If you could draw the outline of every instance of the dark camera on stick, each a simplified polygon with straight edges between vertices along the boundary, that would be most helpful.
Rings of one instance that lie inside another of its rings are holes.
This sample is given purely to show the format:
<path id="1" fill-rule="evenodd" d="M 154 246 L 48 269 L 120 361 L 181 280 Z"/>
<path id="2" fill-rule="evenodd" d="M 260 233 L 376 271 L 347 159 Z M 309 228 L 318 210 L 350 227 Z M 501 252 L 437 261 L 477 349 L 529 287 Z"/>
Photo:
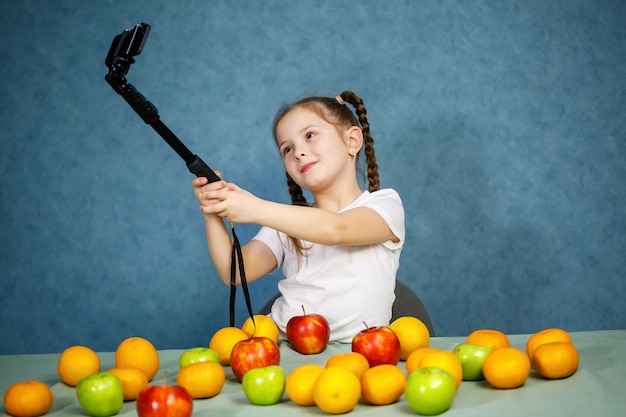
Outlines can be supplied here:
<path id="1" fill-rule="evenodd" d="M 112 43 L 104 63 L 110 70 L 109 76 L 123 77 L 128 71 L 131 64 L 135 62 L 133 57 L 140 54 L 147 39 L 151 27 L 145 23 L 140 23 L 132 29 L 127 29 L 113 39 Z"/>

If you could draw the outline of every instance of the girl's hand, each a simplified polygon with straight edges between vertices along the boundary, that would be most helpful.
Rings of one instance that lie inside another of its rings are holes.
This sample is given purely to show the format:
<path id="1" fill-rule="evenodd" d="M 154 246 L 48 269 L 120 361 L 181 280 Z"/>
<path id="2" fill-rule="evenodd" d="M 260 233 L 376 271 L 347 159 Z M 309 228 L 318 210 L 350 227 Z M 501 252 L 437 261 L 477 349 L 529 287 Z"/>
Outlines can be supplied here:
<path id="1" fill-rule="evenodd" d="M 257 197 L 233 183 L 224 183 L 224 186 L 210 189 L 203 189 L 202 195 L 203 201 L 208 204 L 201 205 L 201 210 L 207 214 L 215 214 L 229 221 L 237 223 L 255 223 L 260 212 L 263 200 Z"/>
<path id="2" fill-rule="evenodd" d="M 192 180 L 192 184 L 194 188 L 194 194 L 200 204 L 200 209 L 204 211 L 203 207 L 207 207 L 215 204 L 220 201 L 211 198 L 207 198 L 207 192 L 221 189 L 227 186 L 226 182 L 222 180 L 211 183 L 208 182 L 207 178 L 203 177 L 199 177 Z M 221 173 L 218 171 L 216 173 L 221 179 Z"/>

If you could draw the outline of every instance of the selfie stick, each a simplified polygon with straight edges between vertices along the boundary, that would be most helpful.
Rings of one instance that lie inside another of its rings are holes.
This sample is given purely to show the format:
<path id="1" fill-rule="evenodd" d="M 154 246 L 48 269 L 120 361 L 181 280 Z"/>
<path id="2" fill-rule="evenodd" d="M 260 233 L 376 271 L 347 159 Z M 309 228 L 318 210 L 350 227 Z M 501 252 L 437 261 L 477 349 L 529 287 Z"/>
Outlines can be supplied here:
<path id="1" fill-rule="evenodd" d="M 140 23 L 132 29 L 127 29 L 115 37 L 105 60 L 105 65 L 110 69 L 105 79 L 127 102 L 147 124 L 151 125 L 158 134 L 183 158 L 190 172 L 199 177 L 206 177 L 209 182 L 215 182 L 220 180 L 213 170 L 200 158 L 192 153 L 160 119 L 156 107 L 151 103 L 128 82 L 125 77 L 130 67 L 135 61 L 133 57 L 141 53 L 151 27 L 145 23 Z M 256 327 L 246 280 L 241 247 L 235 232 L 233 223 L 231 221 L 231 232 L 233 236 L 233 243 L 231 260 L 230 289 L 230 326 L 234 328 L 235 316 L 236 274 L 237 267 L 239 270 L 239 274 L 249 315 L 255 327 Z"/>
<path id="2" fill-rule="evenodd" d="M 152 127 L 178 154 L 185 162 L 189 171 L 199 177 L 206 177 L 211 183 L 220 179 L 208 165 L 200 158 L 192 153 L 160 119 L 156 107 L 151 103 L 128 82 L 125 77 L 130 67 L 135 61 L 133 57 L 141 53 L 151 27 L 145 23 L 140 23 L 132 29 L 127 29 L 115 37 L 106 58 L 105 63 L 109 70 L 105 78 L 115 91 L 119 93 L 144 121 Z"/>

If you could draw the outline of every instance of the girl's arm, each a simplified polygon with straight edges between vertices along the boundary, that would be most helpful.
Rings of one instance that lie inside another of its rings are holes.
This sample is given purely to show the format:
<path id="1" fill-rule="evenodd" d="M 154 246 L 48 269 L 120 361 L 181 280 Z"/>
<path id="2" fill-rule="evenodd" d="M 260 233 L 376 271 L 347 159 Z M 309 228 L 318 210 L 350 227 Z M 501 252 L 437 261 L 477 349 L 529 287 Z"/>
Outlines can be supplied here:
<path id="1" fill-rule="evenodd" d="M 257 197 L 233 184 L 229 184 L 218 190 L 212 190 L 206 193 L 206 197 L 215 203 L 201 208 L 206 214 L 217 215 L 230 221 L 238 223 L 254 223 L 269 227 L 285 233 L 290 236 L 304 240 L 325 245 L 357 245 L 377 243 L 389 240 L 398 242 L 399 238 L 393 234 L 389 226 L 379 214 L 367 207 L 360 207 L 339 213 L 317 208 L 297 206 L 272 202 Z"/>
<path id="2" fill-rule="evenodd" d="M 214 205 L 217 201 L 206 197 L 207 191 L 223 189 L 228 186 L 223 180 L 209 184 L 206 178 L 195 178 L 192 182 L 195 189 L 195 194 L 200 203 L 201 208 L 204 212 L 204 218 L 207 244 L 211 259 L 221 279 L 226 285 L 230 285 L 230 277 L 232 242 L 231 235 L 222 218 L 217 215 L 206 212 L 205 208 Z M 273 253 L 265 244 L 254 240 L 242 246 L 242 252 L 247 281 L 251 282 L 275 269 L 277 263 Z M 240 278 L 237 272 L 237 284 L 240 284 Z"/>

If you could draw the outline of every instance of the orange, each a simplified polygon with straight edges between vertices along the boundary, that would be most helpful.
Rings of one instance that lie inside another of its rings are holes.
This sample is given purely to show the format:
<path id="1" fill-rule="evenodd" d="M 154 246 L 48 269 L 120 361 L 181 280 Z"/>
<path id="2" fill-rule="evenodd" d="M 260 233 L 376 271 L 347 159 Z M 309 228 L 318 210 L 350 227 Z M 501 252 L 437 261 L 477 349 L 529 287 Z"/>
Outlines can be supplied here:
<path id="1" fill-rule="evenodd" d="M 325 368 L 316 364 L 305 364 L 294 369 L 287 377 L 285 389 L 286 393 L 290 400 L 299 405 L 304 406 L 310 406 L 315 405 L 313 394 L 313 390 L 316 380 Z"/>
<path id="2" fill-rule="evenodd" d="M 366 358 L 363 354 L 356 352 L 346 352 L 332 355 L 327 361 L 325 367 L 328 368 L 335 366 L 340 366 L 345 368 L 353 372 L 360 379 L 361 379 L 366 370 L 370 368 L 369 364 Z"/>
<path id="3" fill-rule="evenodd" d="M 510 342 L 506 334 L 500 331 L 491 329 L 478 329 L 469 334 L 466 339 L 465 343 L 486 346 L 493 350 L 504 347 L 510 347 Z"/>
<path id="4" fill-rule="evenodd" d="M 412 352 L 407 359 L 405 363 L 407 374 L 411 374 L 412 372 L 420 367 L 419 364 L 422 359 L 426 354 L 439 351 L 440 350 L 435 348 L 429 347 L 418 349 Z"/>
<path id="5" fill-rule="evenodd" d="M 201 398 L 210 398 L 215 396 L 220 393 L 225 383 L 226 375 L 223 366 L 216 362 L 209 361 L 194 363 L 183 368 L 177 374 L 177 384 L 185 388 L 194 399 Z"/>
<path id="6" fill-rule="evenodd" d="M 215 332 L 210 340 L 209 347 L 217 352 L 220 359 L 220 363 L 223 365 L 229 365 L 232 350 L 235 344 L 242 340 L 248 339 L 248 337 L 244 331 L 235 327 L 224 327 Z"/>
<path id="7" fill-rule="evenodd" d="M 137 368 L 145 373 L 150 382 L 157 373 L 160 365 L 159 355 L 155 347 L 147 340 L 141 337 L 129 337 L 121 342 L 116 349 L 115 358 L 115 367 L 120 368 Z"/>
<path id="8" fill-rule="evenodd" d="M 419 368 L 430 367 L 435 367 L 448 372 L 453 376 L 457 388 L 461 385 L 463 378 L 463 369 L 458 357 L 449 351 L 439 350 L 441 351 L 426 353 L 419 362 Z"/>
<path id="9" fill-rule="evenodd" d="M 375 405 L 384 405 L 396 402 L 403 395 L 406 385 L 406 377 L 403 371 L 395 365 L 383 364 L 368 369 L 364 374 L 361 380 L 361 385 L 363 398 L 369 403 Z"/>
<path id="10" fill-rule="evenodd" d="M 530 369 L 531 365 L 527 355 L 522 350 L 511 347 L 504 347 L 492 351 L 486 358 L 483 363 L 483 372 L 486 380 L 495 388 L 505 389 L 516 388 L 524 384 L 530 373 Z"/>
<path id="11" fill-rule="evenodd" d="M 533 356 L 534 352 L 540 345 L 545 343 L 559 341 L 566 342 L 572 344 L 572 340 L 570 335 L 564 330 L 557 328 L 549 328 L 540 331 L 532 335 L 527 342 L 526 347 L 526 351 L 530 360 L 533 361 Z"/>
<path id="12" fill-rule="evenodd" d="M 268 337 L 276 343 L 279 341 L 279 330 L 276 324 L 269 316 L 259 314 L 254 316 L 254 324 L 251 318 L 249 318 L 242 324 L 242 329 L 248 337 L 256 336 L 257 337 Z"/>
<path id="13" fill-rule="evenodd" d="M 579 355 L 577 350 L 572 343 L 556 341 L 542 344 L 534 351 L 533 362 L 535 369 L 540 376 L 549 379 L 556 379 L 569 377 L 576 372 L 579 362 Z"/>
<path id="14" fill-rule="evenodd" d="M 70 386 L 76 386 L 79 381 L 84 378 L 100 371 L 100 359 L 97 353 L 91 349 L 85 346 L 76 345 L 67 348 L 60 355 L 57 366 L 57 370 L 60 377 L 63 382 Z"/>
<path id="15" fill-rule="evenodd" d="M 125 401 L 136 400 L 139 394 L 148 384 L 148 379 L 145 373 L 141 370 L 137 368 L 132 368 L 113 368 L 108 370 L 117 376 L 120 380 L 123 386 L 124 398 Z"/>
<path id="16" fill-rule="evenodd" d="M 323 411 L 329 414 L 342 414 L 351 411 L 358 402 L 361 395 L 361 384 L 359 378 L 352 372 L 345 368 L 338 366 L 334 366 L 329 368 L 324 369 L 318 377 L 314 385 L 313 394 L 315 404 Z"/>
<path id="17" fill-rule="evenodd" d="M 415 317 L 409 316 L 404 316 L 398 318 L 390 324 L 390 328 L 395 332 L 400 342 L 401 349 L 400 360 L 406 360 L 411 352 L 421 348 L 428 347 L 430 339 L 430 334 L 427 327 L 422 321 Z"/>
<path id="18" fill-rule="evenodd" d="M 42 382 L 36 381 L 22 381 L 12 384 L 5 392 L 3 402 L 5 410 L 9 415 L 17 417 L 33 417 L 42 415 L 48 412 L 53 403 L 53 396 L 52 392 L 48 386 Z"/>

